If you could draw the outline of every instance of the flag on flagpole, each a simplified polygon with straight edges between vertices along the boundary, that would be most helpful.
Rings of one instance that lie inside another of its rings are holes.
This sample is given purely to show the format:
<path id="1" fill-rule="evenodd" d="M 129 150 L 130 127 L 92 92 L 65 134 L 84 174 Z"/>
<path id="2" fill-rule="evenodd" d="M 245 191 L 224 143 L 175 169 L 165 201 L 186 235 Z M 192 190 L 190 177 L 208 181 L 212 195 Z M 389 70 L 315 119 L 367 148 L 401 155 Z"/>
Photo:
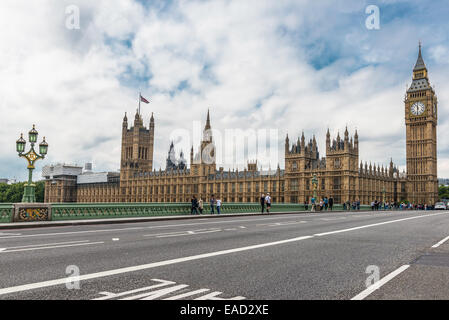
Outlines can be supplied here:
<path id="1" fill-rule="evenodd" d="M 142 96 L 140 94 L 140 101 L 145 103 L 147 104 L 150 102 Z"/>

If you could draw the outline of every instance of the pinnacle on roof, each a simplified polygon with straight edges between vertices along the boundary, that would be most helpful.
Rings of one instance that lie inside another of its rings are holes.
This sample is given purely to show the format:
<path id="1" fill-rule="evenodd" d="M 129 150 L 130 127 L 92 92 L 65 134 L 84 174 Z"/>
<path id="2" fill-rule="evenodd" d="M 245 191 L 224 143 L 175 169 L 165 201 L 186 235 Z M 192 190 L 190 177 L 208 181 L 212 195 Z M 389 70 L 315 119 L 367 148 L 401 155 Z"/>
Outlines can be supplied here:
<path id="1" fill-rule="evenodd" d="M 421 69 L 426 69 L 426 66 L 422 57 L 421 46 L 421 41 L 419 44 L 419 52 L 418 56 L 417 61 L 413 70 L 414 71 L 423 70 Z"/>
<path id="2" fill-rule="evenodd" d="M 207 115 L 206 126 L 205 124 L 205 129 L 209 129 L 211 128 L 210 123 L 210 119 L 209 108 L 208 110 Z"/>

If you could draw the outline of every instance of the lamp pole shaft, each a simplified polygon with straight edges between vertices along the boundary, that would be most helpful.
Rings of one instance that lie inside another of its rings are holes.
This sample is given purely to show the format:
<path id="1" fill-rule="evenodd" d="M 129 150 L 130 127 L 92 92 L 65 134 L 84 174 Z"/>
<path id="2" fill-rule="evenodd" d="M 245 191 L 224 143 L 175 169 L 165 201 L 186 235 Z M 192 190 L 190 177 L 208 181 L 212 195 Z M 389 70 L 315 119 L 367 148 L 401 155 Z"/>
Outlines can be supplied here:
<path id="1" fill-rule="evenodd" d="M 32 174 L 33 170 L 32 168 L 28 168 L 29 172 L 29 176 L 28 181 L 25 185 L 24 189 L 24 193 L 22 198 L 22 202 L 29 203 L 37 202 L 36 201 L 35 194 L 35 186 L 32 181 Z"/>

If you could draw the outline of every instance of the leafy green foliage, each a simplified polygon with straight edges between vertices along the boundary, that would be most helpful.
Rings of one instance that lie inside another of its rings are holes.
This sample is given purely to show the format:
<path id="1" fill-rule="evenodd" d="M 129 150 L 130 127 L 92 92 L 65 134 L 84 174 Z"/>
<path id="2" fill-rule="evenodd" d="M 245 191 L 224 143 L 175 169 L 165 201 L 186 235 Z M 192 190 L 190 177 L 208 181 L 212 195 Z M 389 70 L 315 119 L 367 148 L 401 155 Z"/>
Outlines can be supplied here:
<path id="1" fill-rule="evenodd" d="M 24 181 L 19 183 L 15 183 L 10 185 L 4 183 L 0 183 L 0 203 L 16 203 L 21 202 L 24 190 Z M 35 182 L 36 186 L 36 191 L 35 189 L 36 197 L 36 202 L 44 202 L 44 184 L 43 180 L 38 182 Z"/>
<path id="2" fill-rule="evenodd" d="M 449 186 L 445 186 L 441 185 L 440 187 L 439 185 L 439 198 L 442 199 L 449 199 Z"/>

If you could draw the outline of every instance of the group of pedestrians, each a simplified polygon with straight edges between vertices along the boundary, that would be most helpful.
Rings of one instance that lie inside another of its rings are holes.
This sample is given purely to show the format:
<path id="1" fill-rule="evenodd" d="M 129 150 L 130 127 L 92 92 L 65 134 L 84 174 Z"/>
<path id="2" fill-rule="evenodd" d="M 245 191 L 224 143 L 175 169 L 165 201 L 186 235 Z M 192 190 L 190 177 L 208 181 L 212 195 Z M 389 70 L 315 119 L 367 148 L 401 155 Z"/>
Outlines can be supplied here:
<path id="1" fill-rule="evenodd" d="M 194 214 L 198 215 L 199 214 L 203 214 L 204 206 L 204 202 L 201 197 L 198 200 L 195 195 L 194 195 L 191 200 L 191 212 L 192 216 Z M 219 196 L 216 200 L 213 194 L 210 199 L 210 204 L 211 214 L 214 214 L 214 208 L 216 208 L 217 212 L 218 215 L 219 213 L 220 215 L 222 202 Z"/>
<path id="2" fill-rule="evenodd" d="M 269 193 L 265 194 L 261 194 L 260 202 L 261 206 L 261 213 L 264 213 L 266 206 L 266 212 L 269 214 L 271 207 L 271 198 Z"/>
<path id="3" fill-rule="evenodd" d="M 319 202 L 317 204 L 317 199 L 313 196 L 310 201 L 311 207 L 311 211 L 321 211 L 325 210 L 326 211 L 330 210 L 331 211 L 333 210 L 334 200 L 332 197 L 327 197 L 321 198 Z M 305 210 L 307 211 L 308 209 L 308 205 L 307 201 L 304 201 Z"/>

